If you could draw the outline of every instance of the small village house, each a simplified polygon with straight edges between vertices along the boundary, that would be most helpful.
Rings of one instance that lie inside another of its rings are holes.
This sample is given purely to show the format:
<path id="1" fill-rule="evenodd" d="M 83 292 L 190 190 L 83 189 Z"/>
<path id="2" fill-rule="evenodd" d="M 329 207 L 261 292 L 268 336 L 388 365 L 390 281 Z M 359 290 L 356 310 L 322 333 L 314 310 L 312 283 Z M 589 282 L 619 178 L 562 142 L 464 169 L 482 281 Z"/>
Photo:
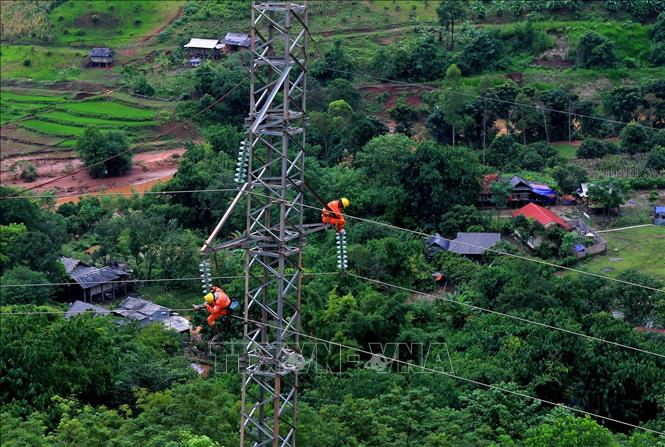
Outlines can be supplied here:
<path id="1" fill-rule="evenodd" d="M 100 67 L 102 66 L 107 67 L 113 64 L 114 60 L 115 52 L 108 48 L 96 47 L 91 50 L 89 55 L 90 65 Z"/>
<path id="2" fill-rule="evenodd" d="M 89 303 L 82 301 L 78 300 L 70 304 L 70 305 L 64 316 L 67 320 L 77 315 L 84 313 L 90 313 L 99 316 L 103 316 L 110 315 L 111 311 L 102 307 Z"/>
<path id="3" fill-rule="evenodd" d="M 72 303 L 65 314 L 65 318 L 69 319 L 76 315 L 88 312 L 100 316 L 105 316 L 109 315 L 119 317 L 116 321 L 119 325 L 131 319 L 138 322 L 142 326 L 156 322 L 162 323 L 166 328 L 174 330 L 179 333 L 189 333 L 191 326 L 188 320 L 167 308 L 134 296 L 129 296 L 115 309 L 109 310 L 102 307 L 78 300 Z"/>
<path id="4" fill-rule="evenodd" d="M 654 225 L 665 226 L 665 206 L 657 206 L 655 207 L 654 208 L 654 216 L 653 223 Z"/>
<path id="5" fill-rule="evenodd" d="M 219 59 L 221 55 L 224 44 L 217 39 L 191 38 L 189 42 L 183 46 L 187 52 L 188 57 L 192 59 L 210 58 L 215 59 Z"/>
<path id="6" fill-rule="evenodd" d="M 473 260 L 480 260 L 484 254 L 495 246 L 501 241 L 501 237 L 499 233 L 494 233 L 480 232 L 476 233 L 470 232 L 458 232 L 455 239 L 451 241 L 447 251 L 461 255 Z"/>
<path id="7" fill-rule="evenodd" d="M 233 52 L 250 49 L 251 44 L 251 37 L 247 34 L 241 33 L 229 32 L 224 36 L 223 42 L 228 52 Z"/>
<path id="8" fill-rule="evenodd" d="M 529 204 L 513 212 L 512 217 L 522 216 L 530 220 L 534 220 L 541 224 L 546 230 L 554 227 L 559 227 L 567 231 L 573 230 L 570 224 L 550 210 L 534 203 L 529 203 Z M 542 235 L 530 234 L 526 244 L 531 248 L 536 249 L 542 245 L 544 239 Z"/>
<path id="9" fill-rule="evenodd" d="M 115 309 L 112 312 L 125 318 L 136 320 L 142 325 L 146 325 L 154 322 L 160 322 L 167 328 L 172 329 L 179 333 L 188 332 L 191 328 L 189 321 L 168 308 L 134 296 L 129 296 Z"/>
<path id="10" fill-rule="evenodd" d="M 509 203 L 515 206 L 527 203 L 535 203 L 543 205 L 555 204 L 558 197 L 557 193 L 548 185 L 543 183 L 530 181 L 516 175 L 510 178 L 511 190 L 509 198 Z M 483 184 L 478 200 L 480 205 L 488 206 L 493 205 L 492 199 L 491 184 L 502 179 L 499 174 L 494 173 L 485 175 L 483 180 Z"/>
<path id="11" fill-rule="evenodd" d="M 481 260 L 483 255 L 501 241 L 501 237 L 499 233 L 492 233 L 480 232 L 476 233 L 466 232 L 458 232 L 455 239 L 451 240 L 444 238 L 440 235 L 436 234 L 428 238 L 426 242 L 427 253 L 430 258 L 434 256 L 437 252 L 446 251 L 461 255 L 473 260 Z"/>
<path id="12" fill-rule="evenodd" d="M 88 265 L 77 259 L 65 257 L 61 257 L 60 261 L 63 265 L 72 283 L 67 286 L 67 294 L 70 299 L 75 298 L 91 303 L 108 299 L 125 296 L 129 288 L 126 280 L 132 277 L 132 272 L 116 263 L 111 266 L 107 266 L 100 268 Z"/>
<path id="13" fill-rule="evenodd" d="M 521 215 L 529 219 L 533 219 L 537 221 L 547 229 L 554 226 L 559 226 L 565 230 L 571 230 L 571 226 L 566 221 L 550 210 L 533 203 L 531 203 L 513 212 L 511 217 L 515 217 Z"/>

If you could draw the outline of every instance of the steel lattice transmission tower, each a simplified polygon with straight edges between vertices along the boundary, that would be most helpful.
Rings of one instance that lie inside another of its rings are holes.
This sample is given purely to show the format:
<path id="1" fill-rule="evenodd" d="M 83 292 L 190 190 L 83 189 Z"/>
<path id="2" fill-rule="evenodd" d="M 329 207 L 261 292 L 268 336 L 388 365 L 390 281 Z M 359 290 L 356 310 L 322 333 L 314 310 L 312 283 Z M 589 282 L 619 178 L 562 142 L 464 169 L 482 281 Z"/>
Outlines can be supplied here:
<path id="1" fill-rule="evenodd" d="M 252 1 L 250 88 L 250 109 L 247 121 L 247 138 L 242 148 L 239 179 L 245 183 L 202 250 L 207 252 L 225 249 L 245 248 L 245 277 L 242 400 L 240 446 L 295 446 L 297 389 L 297 369 L 301 360 L 299 344 L 301 281 L 301 254 L 304 235 L 327 227 L 321 224 L 303 225 L 304 165 L 308 20 L 306 3 Z M 246 230 L 242 237 L 212 247 L 212 241 L 241 197 L 247 197 Z"/>

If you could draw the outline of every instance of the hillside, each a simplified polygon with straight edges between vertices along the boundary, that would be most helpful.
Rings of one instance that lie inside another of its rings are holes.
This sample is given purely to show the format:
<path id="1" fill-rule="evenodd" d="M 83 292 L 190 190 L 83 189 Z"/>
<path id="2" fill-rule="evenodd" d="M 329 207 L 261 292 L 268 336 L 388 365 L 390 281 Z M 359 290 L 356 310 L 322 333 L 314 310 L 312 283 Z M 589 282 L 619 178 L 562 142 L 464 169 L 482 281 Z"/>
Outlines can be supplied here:
<path id="1" fill-rule="evenodd" d="M 120 1 L 26 0 L 0 3 L 0 428 L 3 446 L 220 447 L 254 445 L 345 447 L 651 447 L 665 444 L 665 2 L 661 0 L 446 0 L 328 0 L 289 5 L 245 0 Z M 262 16 L 252 29 L 252 3 Z"/>

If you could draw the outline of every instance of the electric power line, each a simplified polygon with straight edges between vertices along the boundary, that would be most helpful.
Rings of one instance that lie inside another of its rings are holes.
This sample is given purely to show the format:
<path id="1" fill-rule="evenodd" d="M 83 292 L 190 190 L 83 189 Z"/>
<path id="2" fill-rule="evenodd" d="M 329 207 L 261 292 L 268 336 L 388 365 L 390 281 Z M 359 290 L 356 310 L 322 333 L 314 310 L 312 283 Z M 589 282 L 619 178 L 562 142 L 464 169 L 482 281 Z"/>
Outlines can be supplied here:
<path id="1" fill-rule="evenodd" d="M 592 340 L 596 342 L 600 342 L 651 355 L 658 357 L 665 358 L 665 355 L 624 344 L 578 332 L 536 321 L 482 307 L 445 297 L 412 289 L 378 280 L 347 272 L 351 276 L 366 281 L 407 292 L 446 301 L 475 310 L 498 315 L 526 323 L 543 327 L 572 335 L 578 336 Z"/>
<path id="2" fill-rule="evenodd" d="M 85 196 L 92 197 L 120 196 L 145 195 L 171 195 L 189 193 L 220 192 L 237 192 L 238 188 L 229 188 L 227 189 L 212 189 L 190 190 L 157 191 L 131 192 L 106 192 L 102 191 L 72 194 L 51 194 L 37 195 L 17 196 L 7 197 L 7 199 L 56 199 L 73 197 L 72 198 Z"/>
<path id="3" fill-rule="evenodd" d="M 665 289 L 661 289 L 611 277 L 595 273 L 569 267 L 559 265 L 555 263 L 536 258 L 510 253 L 505 251 L 492 248 L 482 247 L 471 243 L 455 240 L 455 243 L 475 248 L 479 248 L 494 253 L 520 259 L 530 262 L 534 262 L 556 268 L 557 269 L 562 269 L 611 281 L 642 288 L 657 292 L 665 292 Z M 369 219 L 359 217 L 343 213 L 343 216 L 360 221 L 382 226 L 396 230 L 410 233 L 425 237 L 432 236 L 430 234 L 415 230 L 400 227 L 390 224 Z M 248 191 L 248 193 L 267 198 L 278 200 L 270 196 L 252 191 Z M 303 204 L 303 207 L 320 211 L 321 208 Z M 442 237 L 446 241 L 451 242 L 454 240 Z"/>
<path id="4" fill-rule="evenodd" d="M 445 371 L 411 363 L 406 361 L 391 358 L 387 356 L 337 342 L 325 339 L 287 328 L 282 328 L 266 323 L 235 315 L 228 315 L 231 317 L 269 328 L 282 330 L 288 332 L 316 341 L 334 345 L 363 354 L 373 356 L 387 361 L 405 365 L 412 368 L 418 368 L 425 371 L 443 375 L 472 384 L 499 391 L 553 406 L 563 408 L 581 414 L 633 428 L 656 434 L 660 436 L 665 436 L 665 433 L 633 424 L 624 421 L 590 412 L 548 400 L 532 396 L 521 392 L 508 389 L 461 376 Z"/>
<path id="5" fill-rule="evenodd" d="M 226 315 L 230 317 L 241 320 L 246 323 L 248 322 L 269 328 L 278 329 L 295 334 L 308 339 L 329 344 L 391 362 L 402 364 L 411 368 L 417 368 L 425 371 L 444 375 L 448 377 L 486 388 L 495 390 L 549 405 L 566 409 L 581 414 L 633 428 L 656 434 L 660 436 L 665 436 L 665 433 L 636 425 L 620 420 L 590 412 L 548 400 L 529 395 L 521 392 L 512 390 L 460 376 L 453 373 L 432 368 L 389 357 L 381 354 L 318 337 L 288 328 L 282 328 L 266 323 L 235 315 Z M 14 315 L 57 314 L 64 314 L 64 311 L 45 311 L 41 312 L 2 312 L 0 314 L 5 316 Z M 195 310 L 191 308 L 184 308 L 182 309 L 171 309 L 172 311 L 183 312 L 191 312 Z"/>
<path id="6" fill-rule="evenodd" d="M 201 276 L 197 277 L 181 277 L 173 278 L 151 279 L 136 279 L 128 280 L 106 281 L 86 281 L 86 284 L 91 284 L 95 285 L 104 284 L 118 284 L 141 283 L 154 283 L 171 282 L 188 281 L 201 280 Z M 63 286 L 76 285 L 79 283 L 76 282 L 61 282 L 57 283 L 34 283 L 12 284 L 0 284 L 0 288 L 11 288 L 34 287 Z M 341 274 L 338 270 L 337 272 L 305 272 L 301 274 L 304 276 L 319 276 Z M 246 275 L 234 275 L 230 276 L 216 276 L 210 278 L 212 279 L 244 279 Z"/>
<path id="7" fill-rule="evenodd" d="M 632 124 L 645 129 L 658 131 L 660 129 L 647 126 L 637 123 L 632 123 L 580 113 L 555 109 L 537 105 L 528 104 L 480 95 L 458 91 L 454 93 L 463 96 L 522 107 L 532 108 L 541 111 L 563 114 L 569 116 L 585 118 L 615 124 L 625 125 Z M 358 72 L 346 70 L 341 70 L 328 67 L 324 67 L 325 70 L 344 74 L 355 75 L 391 84 L 401 85 L 426 89 L 433 91 L 440 90 L 452 91 L 452 88 L 438 87 L 428 85 L 389 79 Z M 322 60 L 324 57 L 318 43 L 309 32 L 308 35 L 314 44 L 315 51 Z"/>
<path id="8" fill-rule="evenodd" d="M 492 248 L 482 247 L 468 242 L 456 241 L 456 243 L 474 248 L 478 248 L 501 255 L 515 258 L 530 262 L 534 262 L 551 267 L 571 271 L 580 274 L 591 276 L 632 286 L 638 287 L 657 292 L 665 292 L 665 290 L 599 274 L 569 267 L 564 266 L 551 262 L 540 259 L 512 253 Z M 387 223 L 360 217 L 344 213 L 343 215 L 348 218 L 385 227 L 399 231 L 407 232 L 424 237 L 428 237 L 432 235 L 430 234 L 397 226 Z M 238 189 L 211 189 L 164 191 L 160 192 L 156 191 L 145 192 L 144 194 L 154 194 L 156 195 L 163 194 L 196 193 L 213 192 L 236 192 Z M 7 196 L 6 199 L 19 199 L 74 197 L 78 195 L 64 195 L 60 196 L 44 195 L 39 196 Z M 135 194 L 130 192 L 121 192 L 116 194 L 94 193 L 84 193 L 79 195 L 103 196 L 108 195 L 130 195 Z M 265 198 L 275 199 L 267 195 L 252 191 L 248 191 L 248 193 Z M 320 211 L 319 207 L 303 204 L 303 207 L 315 210 Z M 440 237 L 449 242 L 453 241 L 451 238 Z"/>

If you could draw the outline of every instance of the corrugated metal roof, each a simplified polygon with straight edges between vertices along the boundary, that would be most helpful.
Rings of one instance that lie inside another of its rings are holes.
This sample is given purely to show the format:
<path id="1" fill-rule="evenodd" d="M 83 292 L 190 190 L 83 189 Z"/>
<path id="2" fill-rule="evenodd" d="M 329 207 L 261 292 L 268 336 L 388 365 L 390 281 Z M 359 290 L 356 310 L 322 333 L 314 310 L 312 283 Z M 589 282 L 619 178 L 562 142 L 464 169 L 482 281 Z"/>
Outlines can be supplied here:
<path id="1" fill-rule="evenodd" d="M 65 257 L 64 256 L 59 258 L 59 260 L 63 265 L 67 274 L 71 274 L 72 272 L 81 261 L 78 260 L 73 258 Z"/>
<path id="2" fill-rule="evenodd" d="M 71 304 L 65 314 L 65 318 L 68 319 L 74 316 L 88 311 L 98 315 L 109 315 L 111 312 L 108 310 L 98 306 L 78 300 Z"/>
<path id="3" fill-rule="evenodd" d="M 250 35 L 242 33 L 228 32 L 225 36 L 223 40 L 225 44 L 230 45 L 237 46 L 250 47 Z"/>
<path id="4" fill-rule="evenodd" d="M 108 48 L 93 48 L 90 52 L 90 56 L 93 57 L 113 57 L 115 53 L 114 51 Z"/>
<path id="5" fill-rule="evenodd" d="M 448 251 L 459 254 L 466 255 L 480 255 L 497 244 L 500 240 L 500 233 L 457 233 L 456 239 L 450 242 L 450 245 Z"/>
<path id="6" fill-rule="evenodd" d="M 91 268 L 86 268 L 86 271 L 81 274 L 75 273 L 71 278 L 78 283 L 83 289 L 88 289 L 103 284 L 118 280 L 120 278 L 110 267 L 105 267 L 101 269 Z"/>
<path id="7" fill-rule="evenodd" d="M 665 206 L 656 206 L 654 210 L 655 210 L 655 212 L 660 214 L 661 213 L 665 213 Z"/>
<path id="8" fill-rule="evenodd" d="M 214 49 L 218 45 L 219 41 L 218 39 L 211 39 L 191 38 L 189 42 L 183 46 L 186 48 L 193 48 Z"/>
<path id="9" fill-rule="evenodd" d="M 512 187 L 514 188 L 515 187 L 521 183 L 530 188 L 531 188 L 531 186 L 528 181 L 527 181 L 519 176 L 516 175 L 512 177 L 510 182 Z"/>
<path id="10" fill-rule="evenodd" d="M 560 225 L 564 229 L 568 230 L 571 228 L 569 224 L 560 217 L 550 210 L 533 203 L 530 203 L 512 213 L 513 218 L 519 215 L 522 215 L 527 218 L 532 218 L 536 220 L 544 226 L 553 223 Z"/>
<path id="11" fill-rule="evenodd" d="M 122 301 L 118 308 L 114 309 L 113 312 L 124 317 L 138 320 L 140 324 L 148 324 L 153 322 L 160 321 L 168 328 L 172 328 L 179 332 L 189 330 L 191 326 L 188 320 L 176 314 L 172 314 L 172 311 L 168 308 L 140 298 L 131 296 Z"/>
<path id="12" fill-rule="evenodd" d="M 440 235 L 439 234 L 435 234 L 435 235 L 429 237 L 426 242 L 427 247 L 439 247 L 443 249 L 448 249 L 450 242 L 449 240 L 444 238 Z"/>
<path id="13" fill-rule="evenodd" d="M 190 330 L 190 324 L 188 320 L 181 316 L 177 315 L 173 315 L 168 318 L 162 321 L 165 327 L 175 330 L 177 332 L 182 332 Z"/>

